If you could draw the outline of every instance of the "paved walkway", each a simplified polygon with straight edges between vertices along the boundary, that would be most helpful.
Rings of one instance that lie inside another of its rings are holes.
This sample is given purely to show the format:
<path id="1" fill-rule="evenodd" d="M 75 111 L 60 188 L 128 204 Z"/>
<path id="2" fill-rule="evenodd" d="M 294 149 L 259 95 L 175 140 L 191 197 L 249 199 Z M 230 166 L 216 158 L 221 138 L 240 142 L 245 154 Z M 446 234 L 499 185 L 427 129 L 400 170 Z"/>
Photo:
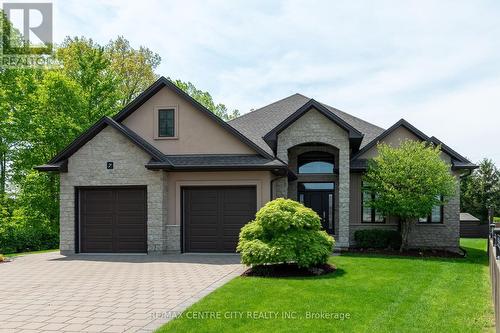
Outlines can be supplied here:
<path id="1" fill-rule="evenodd" d="M 239 263 L 239 257 L 235 255 L 198 255 L 134 256 L 84 255 L 65 257 L 55 253 L 47 253 L 18 257 L 13 262 L 0 264 L 0 332 L 151 332 L 170 319 L 172 312 L 181 311 L 242 272 L 243 268 Z"/>

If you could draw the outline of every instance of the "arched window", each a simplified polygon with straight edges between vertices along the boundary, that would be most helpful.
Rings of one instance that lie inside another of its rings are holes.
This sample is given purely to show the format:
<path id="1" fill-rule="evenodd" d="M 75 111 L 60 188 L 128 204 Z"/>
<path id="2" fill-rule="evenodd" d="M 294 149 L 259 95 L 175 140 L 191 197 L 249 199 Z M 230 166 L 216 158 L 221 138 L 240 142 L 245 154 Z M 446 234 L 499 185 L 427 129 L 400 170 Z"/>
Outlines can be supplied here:
<path id="1" fill-rule="evenodd" d="M 299 155 L 298 160 L 298 174 L 334 174 L 334 157 L 332 154 L 324 152 L 308 152 L 303 154 Z"/>

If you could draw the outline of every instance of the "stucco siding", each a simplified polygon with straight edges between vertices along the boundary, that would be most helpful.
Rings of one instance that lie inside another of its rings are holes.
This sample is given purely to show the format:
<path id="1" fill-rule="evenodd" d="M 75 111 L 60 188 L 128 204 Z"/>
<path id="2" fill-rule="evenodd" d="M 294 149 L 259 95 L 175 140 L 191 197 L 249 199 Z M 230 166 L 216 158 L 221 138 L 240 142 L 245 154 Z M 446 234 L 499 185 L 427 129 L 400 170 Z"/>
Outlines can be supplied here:
<path id="1" fill-rule="evenodd" d="M 190 103 L 169 89 L 164 87 L 124 120 L 123 124 L 134 131 L 165 154 L 257 154 L 254 150 L 198 109 L 194 108 Z M 163 107 L 173 107 L 177 108 L 176 130 L 178 139 L 155 139 L 156 110 Z"/>

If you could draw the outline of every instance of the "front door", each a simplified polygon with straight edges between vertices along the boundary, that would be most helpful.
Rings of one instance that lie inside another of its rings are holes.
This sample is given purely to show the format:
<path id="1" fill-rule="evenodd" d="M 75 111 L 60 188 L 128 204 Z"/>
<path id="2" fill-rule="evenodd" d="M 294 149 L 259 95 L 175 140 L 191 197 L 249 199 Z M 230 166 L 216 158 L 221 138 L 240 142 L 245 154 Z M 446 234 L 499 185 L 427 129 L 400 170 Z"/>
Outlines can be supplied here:
<path id="1" fill-rule="evenodd" d="M 298 192 L 299 196 L 299 201 L 306 206 L 314 210 L 319 215 L 324 230 L 330 234 L 334 234 L 334 183 L 299 183 L 299 188 Z"/>

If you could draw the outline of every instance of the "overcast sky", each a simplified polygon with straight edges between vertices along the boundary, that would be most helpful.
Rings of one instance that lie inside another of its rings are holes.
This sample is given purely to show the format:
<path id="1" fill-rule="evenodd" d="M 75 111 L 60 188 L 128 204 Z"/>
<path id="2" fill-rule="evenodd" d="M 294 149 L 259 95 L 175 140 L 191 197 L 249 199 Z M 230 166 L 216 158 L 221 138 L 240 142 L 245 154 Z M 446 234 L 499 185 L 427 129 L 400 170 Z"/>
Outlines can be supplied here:
<path id="1" fill-rule="evenodd" d="M 161 55 L 162 63 L 158 71 L 162 75 L 193 82 L 198 88 L 209 91 L 217 101 L 244 113 L 297 92 L 345 111 L 386 128 L 401 118 L 405 118 L 429 136 L 434 135 L 475 162 L 487 156 L 500 163 L 500 1 L 495 1 L 259 1 L 149 1 L 145 0 L 125 1 L 55 0 L 54 5 L 54 33 L 56 42 L 61 42 L 66 35 L 84 35 L 102 43 L 123 34 L 135 48 L 143 44 Z"/>

